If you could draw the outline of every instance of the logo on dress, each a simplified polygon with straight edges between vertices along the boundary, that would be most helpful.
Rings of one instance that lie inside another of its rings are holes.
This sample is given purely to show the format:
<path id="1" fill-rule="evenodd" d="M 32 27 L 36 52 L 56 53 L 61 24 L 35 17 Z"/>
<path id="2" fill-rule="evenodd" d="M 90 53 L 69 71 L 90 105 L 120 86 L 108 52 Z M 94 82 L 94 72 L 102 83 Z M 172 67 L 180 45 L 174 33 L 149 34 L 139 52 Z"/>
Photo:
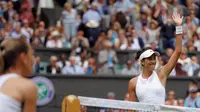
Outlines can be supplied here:
<path id="1" fill-rule="evenodd" d="M 38 90 L 38 95 L 37 106 L 42 106 L 46 105 L 52 101 L 54 97 L 55 93 L 55 91 L 54 87 L 52 83 L 48 78 L 40 76 L 37 76 L 31 79 L 37 84 Z"/>

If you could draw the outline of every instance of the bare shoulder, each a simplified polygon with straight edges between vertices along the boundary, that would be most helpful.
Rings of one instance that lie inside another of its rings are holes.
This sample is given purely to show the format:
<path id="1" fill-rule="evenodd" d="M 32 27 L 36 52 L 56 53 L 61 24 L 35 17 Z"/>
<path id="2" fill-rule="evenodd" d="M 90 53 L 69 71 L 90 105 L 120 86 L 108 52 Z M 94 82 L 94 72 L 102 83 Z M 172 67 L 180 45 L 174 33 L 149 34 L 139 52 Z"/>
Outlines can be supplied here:
<path id="1" fill-rule="evenodd" d="M 25 78 L 21 77 L 23 78 L 19 78 L 19 81 L 21 85 L 20 85 L 22 90 L 27 91 L 37 91 L 37 86 L 36 85 L 32 80 Z"/>
<path id="2" fill-rule="evenodd" d="M 138 76 L 135 77 L 131 79 L 130 78 L 129 85 L 130 86 L 132 86 L 130 87 L 135 88 L 137 82 Z"/>

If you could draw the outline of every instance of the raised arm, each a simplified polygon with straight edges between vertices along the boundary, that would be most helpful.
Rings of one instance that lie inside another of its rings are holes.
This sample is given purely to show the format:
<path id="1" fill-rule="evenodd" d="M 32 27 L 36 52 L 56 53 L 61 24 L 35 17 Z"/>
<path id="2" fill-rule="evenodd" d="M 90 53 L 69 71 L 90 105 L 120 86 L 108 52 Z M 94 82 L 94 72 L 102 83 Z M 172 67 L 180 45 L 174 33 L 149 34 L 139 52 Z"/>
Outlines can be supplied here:
<path id="1" fill-rule="evenodd" d="M 160 80 L 161 80 L 162 84 L 164 84 L 165 86 L 167 78 L 170 73 L 174 67 L 175 67 L 180 55 L 182 51 L 182 34 L 183 32 L 182 27 L 183 17 L 181 17 L 179 13 L 174 13 L 172 17 L 176 25 L 176 39 L 175 50 L 171 57 L 170 58 L 167 64 L 158 72 Z"/>

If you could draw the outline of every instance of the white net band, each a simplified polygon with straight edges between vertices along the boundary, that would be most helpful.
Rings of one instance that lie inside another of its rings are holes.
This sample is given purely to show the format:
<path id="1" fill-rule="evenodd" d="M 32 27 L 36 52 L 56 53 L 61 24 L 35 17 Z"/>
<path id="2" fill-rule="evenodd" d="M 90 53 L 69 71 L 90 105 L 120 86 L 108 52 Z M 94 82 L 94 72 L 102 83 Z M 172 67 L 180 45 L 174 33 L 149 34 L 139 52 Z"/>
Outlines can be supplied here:
<path id="1" fill-rule="evenodd" d="M 143 103 L 133 102 L 125 101 L 115 100 L 103 99 L 99 98 L 95 98 L 79 96 L 78 95 L 78 99 L 80 100 L 81 105 L 93 107 L 100 107 L 111 108 L 127 110 L 135 110 L 140 111 L 157 112 L 200 112 L 200 109 L 194 108 L 190 108 L 174 106 L 160 105 L 147 104 Z"/>

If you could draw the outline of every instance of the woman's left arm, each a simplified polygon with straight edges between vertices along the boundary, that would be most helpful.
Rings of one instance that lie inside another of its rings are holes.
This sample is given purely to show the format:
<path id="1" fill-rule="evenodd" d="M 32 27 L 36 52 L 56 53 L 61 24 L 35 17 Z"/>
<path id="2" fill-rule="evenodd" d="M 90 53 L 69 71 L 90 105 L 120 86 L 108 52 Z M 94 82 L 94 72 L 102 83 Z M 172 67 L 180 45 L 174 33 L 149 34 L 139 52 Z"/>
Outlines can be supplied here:
<path id="1" fill-rule="evenodd" d="M 179 13 L 174 13 L 172 17 L 174 21 L 176 24 L 176 39 L 175 50 L 174 52 L 165 66 L 161 69 L 160 70 L 158 74 L 159 74 L 159 77 L 164 84 L 165 84 L 165 83 L 167 79 L 167 78 L 173 69 L 175 67 L 180 55 L 182 51 L 182 37 L 183 31 L 182 27 L 183 17 L 181 17 Z"/>

